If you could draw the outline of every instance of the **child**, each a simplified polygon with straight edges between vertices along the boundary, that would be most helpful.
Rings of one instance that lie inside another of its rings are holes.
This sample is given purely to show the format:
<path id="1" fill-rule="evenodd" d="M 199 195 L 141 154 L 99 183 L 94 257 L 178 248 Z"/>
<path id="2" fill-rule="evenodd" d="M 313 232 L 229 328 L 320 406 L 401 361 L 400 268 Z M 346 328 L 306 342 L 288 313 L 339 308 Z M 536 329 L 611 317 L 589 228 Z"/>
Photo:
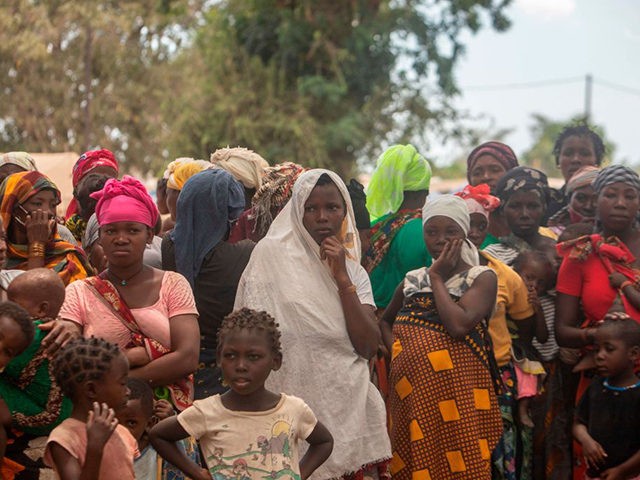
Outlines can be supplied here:
<path id="1" fill-rule="evenodd" d="M 177 466 L 189 476 L 197 480 L 229 477 L 246 478 L 250 471 L 253 479 L 265 476 L 276 478 L 284 475 L 305 479 L 330 456 L 333 446 L 332 436 L 300 398 L 268 391 L 264 384 L 271 371 L 279 369 L 282 359 L 279 330 L 273 318 L 266 313 L 244 308 L 225 317 L 218 333 L 217 360 L 230 391 L 199 400 L 176 417 L 170 417 L 157 424 L 150 432 L 151 443 L 162 456 Z M 180 452 L 175 442 L 189 435 L 198 438 L 209 469 L 202 469 Z M 304 438 L 310 445 L 302 459 L 298 460 L 298 442 Z"/>
<path id="2" fill-rule="evenodd" d="M 27 312 L 21 307 L 11 302 L 2 302 L 0 305 L 0 372 L 4 370 L 11 360 L 27 349 L 34 336 L 34 326 Z M 7 433 L 6 428 L 11 422 L 11 416 L 6 408 L 0 411 L 0 420 L 3 424 L 0 427 L 0 459 L 4 458 L 7 441 Z"/>
<path id="3" fill-rule="evenodd" d="M 558 350 L 554 335 L 554 307 L 553 300 L 547 293 L 553 277 L 553 266 L 550 259 L 543 252 L 533 251 L 520 252 L 514 261 L 512 267 L 520 275 L 528 290 L 528 299 L 534 310 L 535 315 L 534 336 L 533 342 L 527 346 L 522 341 L 513 343 L 523 351 L 514 356 L 514 364 L 517 378 L 518 398 L 518 415 L 522 424 L 531 427 L 535 426 L 529 414 L 530 401 L 538 392 L 545 374 L 542 364 L 534 359 L 541 358 L 544 362 L 553 360 Z M 536 351 L 531 351 L 530 345 L 534 346 Z"/>
<path id="4" fill-rule="evenodd" d="M 73 340 L 60 350 L 52 363 L 57 382 L 73 404 L 71 415 L 52 431 L 47 442 L 44 462 L 53 467 L 62 480 L 83 478 L 105 480 L 134 480 L 133 459 L 137 452 L 136 441 L 128 430 L 118 423 L 114 410 L 125 406 L 129 392 L 126 381 L 129 369 L 127 360 L 117 346 L 99 338 L 92 337 Z"/>
<path id="5" fill-rule="evenodd" d="M 149 384 L 137 378 L 129 378 L 127 383 L 130 393 L 126 406 L 117 412 L 118 421 L 129 430 L 137 442 L 140 455 L 134 462 L 135 480 L 142 480 L 146 479 L 155 480 L 162 469 L 162 462 L 154 448 L 149 443 L 148 432 L 157 420 L 166 418 L 175 414 L 174 410 L 169 401 L 162 399 L 154 401 L 153 391 Z"/>
<path id="6" fill-rule="evenodd" d="M 595 337 L 597 371 L 601 377 L 594 378 L 578 405 L 574 421 L 573 434 L 575 438 L 582 446 L 584 456 L 587 463 L 587 478 L 618 479 L 640 479 L 640 379 L 634 374 L 634 367 L 640 355 L 640 325 L 630 318 L 622 320 L 605 320 L 597 329 Z"/>

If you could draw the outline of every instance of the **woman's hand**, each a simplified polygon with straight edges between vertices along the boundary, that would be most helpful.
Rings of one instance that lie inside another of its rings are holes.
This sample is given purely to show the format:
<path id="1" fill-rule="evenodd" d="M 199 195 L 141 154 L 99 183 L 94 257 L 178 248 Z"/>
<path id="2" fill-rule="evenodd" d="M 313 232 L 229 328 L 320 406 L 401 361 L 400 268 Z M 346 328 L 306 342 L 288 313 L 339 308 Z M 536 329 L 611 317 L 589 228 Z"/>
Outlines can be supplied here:
<path id="1" fill-rule="evenodd" d="M 455 239 L 446 243 L 440 255 L 434 262 L 429 269 L 429 276 L 437 276 L 446 282 L 450 277 L 460 261 L 462 245 L 464 241 L 463 239 Z"/>
<path id="2" fill-rule="evenodd" d="M 346 268 L 346 252 L 343 246 L 334 235 L 323 240 L 320 246 L 320 255 L 322 260 L 327 260 L 333 276 L 340 286 L 340 280 L 344 280 L 349 284 L 351 283 Z"/>
<path id="3" fill-rule="evenodd" d="M 616 289 L 620 288 L 620 287 L 624 282 L 628 280 L 628 278 L 622 274 L 618 272 L 614 272 L 609 275 L 609 282 L 611 286 L 612 287 Z"/>
<path id="4" fill-rule="evenodd" d="M 98 402 L 93 402 L 93 409 L 89 411 L 88 419 L 86 424 L 87 432 L 87 442 L 88 448 L 93 447 L 100 450 L 107 442 L 113 433 L 118 423 L 118 420 L 113 409 L 108 407 L 106 403 L 99 404 Z"/>
<path id="5" fill-rule="evenodd" d="M 148 364 L 151 360 L 146 350 L 143 346 L 136 347 L 130 348 L 125 351 L 125 354 L 129 362 L 131 368 L 135 367 L 139 367 Z"/>
<path id="6" fill-rule="evenodd" d="M 80 327 L 74 322 L 68 320 L 56 319 L 39 325 L 38 328 L 41 330 L 50 332 L 42 340 L 41 344 L 45 350 L 46 357 L 50 359 L 53 358 L 57 351 L 71 340 L 77 338 L 81 335 Z"/>
<path id="7" fill-rule="evenodd" d="M 51 239 L 55 226 L 55 218 L 49 218 L 49 213 L 39 209 L 26 214 L 25 226 L 28 243 L 39 242 L 46 243 Z"/>

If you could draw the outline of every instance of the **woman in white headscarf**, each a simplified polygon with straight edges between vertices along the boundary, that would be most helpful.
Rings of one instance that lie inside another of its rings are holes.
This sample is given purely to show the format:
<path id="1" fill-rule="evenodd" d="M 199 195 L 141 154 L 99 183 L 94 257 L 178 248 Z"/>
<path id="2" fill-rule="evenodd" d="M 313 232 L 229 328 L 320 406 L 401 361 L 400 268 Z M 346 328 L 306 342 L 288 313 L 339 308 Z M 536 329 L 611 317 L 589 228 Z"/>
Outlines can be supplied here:
<path id="1" fill-rule="evenodd" d="M 368 360 L 376 353 L 379 337 L 370 282 L 360 262 L 360 244 L 349 194 L 342 180 L 333 172 L 317 169 L 304 172 L 295 183 L 291 199 L 272 223 L 266 236 L 256 246 L 238 287 L 235 308 L 247 307 L 266 311 L 274 317 L 280 325 L 284 358 L 281 369 L 271 373 L 267 382 L 268 388 L 299 396 L 307 402 L 318 418 L 331 432 L 334 438 L 334 447 L 331 456 L 310 478 L 320 480 L 364 475 L 378 478 L 387 476 L 390 451 L 383 399 L 369 379 Z"/>
<path id="2" fill-rule="evenodd" d="M 496 396 L 499 382 L 487 327 L 496 300 L 497 285 L 495 273 L 487 267 L 478 265 L 477 251 L 467 238 L 470 220 L 465 200 L 451 195 L 444 195 L 426 203 L 423 209 L 423 234 L 428 251 L 435 260 L 431 266 L 409 272 L 398 287 L 380 322 L 386 346 L 392 354 L 390 377 L 391 438 L 393 454 L 391 470 L 394 480 L 409 480 L 414 478 L 490 480 L 491 476 L 491 453 L 502 434 L 502 422 Z"/>

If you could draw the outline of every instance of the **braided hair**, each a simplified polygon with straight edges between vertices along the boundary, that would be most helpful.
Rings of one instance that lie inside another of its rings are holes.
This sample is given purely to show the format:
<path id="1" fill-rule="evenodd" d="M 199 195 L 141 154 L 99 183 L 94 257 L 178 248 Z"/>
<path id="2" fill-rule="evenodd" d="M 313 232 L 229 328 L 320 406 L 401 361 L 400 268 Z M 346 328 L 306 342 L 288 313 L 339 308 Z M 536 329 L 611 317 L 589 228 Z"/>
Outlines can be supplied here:
<path id="1" fill-rule="evenodd" d="M 121 352 L 117 345 L 96 337 L 80 338 L 71 341 L 59 351 L 53 361 L 53 371 L 55 375 L 55 379 L 65 395 L 73 399 L 77 395 L 77 387 L 90 380 L 101 380 L 109 370 L 113 361 Z"/>
<path id="2" fill-rule="evenodd" d="M 560 161 L 560 155 L 563 143 L 566 139 L 572 136 L 587 138 L 591 141 L 596 158 L 596 165 L 601 165 L 605 151 L 605 146 L 601 137 L 586 124 L 578 124 L 576 125 L 570 125 L 565 127 L 556 139 L 553 149 L 553 153 L 556 161 L 556 165 L 559 165 Z"/>
<path id="3" fill-rule="evenodd" d="M 280 339 L 281 335 L 274 318 L 264 311 L 256 311 L 245 307 L 235 311 L 225 317 L 218 332 L 218 343 L 217 348 L 220 350 L 227 336 L 234 332 L 244 329 L 251 330 L 260 330 L 267 334 L 273 355 L 282 355 Z"/>

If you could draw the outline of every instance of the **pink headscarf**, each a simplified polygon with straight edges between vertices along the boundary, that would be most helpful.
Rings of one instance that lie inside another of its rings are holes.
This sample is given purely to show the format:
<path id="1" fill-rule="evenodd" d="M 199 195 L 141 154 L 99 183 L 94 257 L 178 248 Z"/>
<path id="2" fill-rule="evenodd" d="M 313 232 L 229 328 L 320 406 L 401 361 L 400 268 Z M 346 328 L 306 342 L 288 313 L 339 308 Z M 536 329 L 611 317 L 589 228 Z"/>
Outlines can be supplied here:
<path id="1" fill-rule="evenodd" d="M 155 203 L 142 183 L 136 178 L 126 175 L 120 181 L 116 179 L 109 179 L 101 191 L 92 193 L 91 197 L 98 200 L 95 211 L 99 226 L 117 222 L 139 222 L 151 228 L 155 227 L 159 214 Z"/>
<path id="2" fill-rule="evenodd" d="M 455 195 L 464 199 L 470 214 L 473 213 L 479 213 L 483 215 L 488 219 L 490 213 L 500 205 L 500 199 L 490 194 L 490 187 L 486 184 L 480 184 L 476 186 L 467 185 L 461 192 L 457 192 Z"/>

